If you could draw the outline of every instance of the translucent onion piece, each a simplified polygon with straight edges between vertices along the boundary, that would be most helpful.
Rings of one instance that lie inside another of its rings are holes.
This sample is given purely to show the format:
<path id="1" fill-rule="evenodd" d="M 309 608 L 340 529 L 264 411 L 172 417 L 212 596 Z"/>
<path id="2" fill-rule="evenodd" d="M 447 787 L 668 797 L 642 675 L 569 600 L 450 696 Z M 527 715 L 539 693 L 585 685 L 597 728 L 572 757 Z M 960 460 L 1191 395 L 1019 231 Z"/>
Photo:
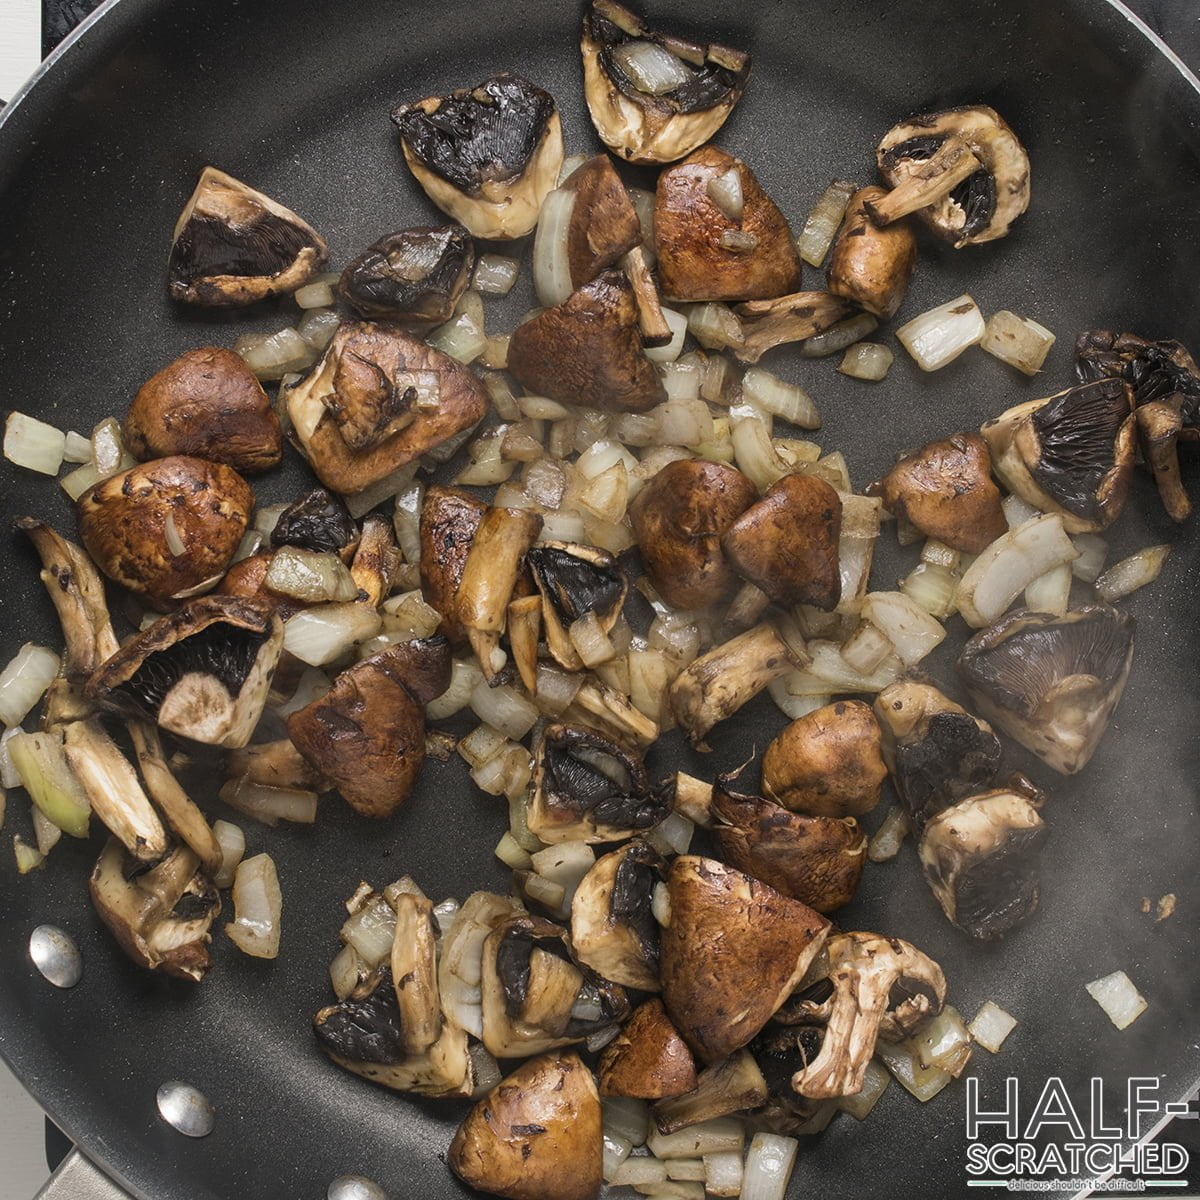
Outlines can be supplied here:
<path id="1" fill-rule="evenodd" d="M 516 282 L 520 269 L 519 259 L 493 254 L 483 254 L 477 261 L 472 280 L 472 287 L 479 292 L 488 295 L 506 295 Z"/>
<path id="2" fill-rule="evenodd" d="M 62 830 L 47 818 L 43 812 L 35 805 L 31 805 L 31 820 L 34 831 L 37 849 L 43 856 L 47 856 L 62 837 Z M 4 811 L 4 803 L 0 800 L 0 825 L 3 821 Z"/>
<path id="3" fill-rule="evenodd" d="M 273 710 L 283 721 L 294 712 L 307 705 L 330 690 L 331 680 L 326 673 L 314 667 L 306 667 L 301 675 L 294 692 L 282 703 L 273 705 Z"/>
<path id="4" fill-rule="evenodd" d="M 879 322 L 873 315 L 866 313 L 858 313 L 837 323 L 821 333 L 805 340 L 800 346 L 800 356 L 807 358 L 817 358 L 830 356 L 843 351 L 859 342 L 877 329 Z"/>
<path id="5" fill-rule="evenodd" d="M 736 223 L 741 223 L 744 210 L 744 202 L 740 169 L 736 165 L 724 173 L 709 180 L 706 189 L 709 198 L 729 221 Z"/>
<path id="6" fill-rule="evenodd" d="M 862 1087 L 857 1094 L 839 1097 L 836 1101 L 837 1107 L 860 1121 L 865 1120 L 890 1083 L 891 1077 L 886 1068 L 876 1060 L 872 1060 L 867 1067 Z"/>
<path id="7" fill-rule="evenodd" d="M 690 361 L 680 361 L 675 363 L 665 363 L 660 369 L 665 391 L 669 400 L 676 400 L 700 403 L 700 389 L 701 375 L 698 363 Z"/>
<path id="8" fill-rule="evenodd" d="M 531 870 L 531 861 L 530 854 L 516 841 L 511 832 L 506 830 L 497 845 L 494 852 L 495 856 L 512 870 Z"/>
<path id="9" fill-rule="evenodd" d="M 833 694 L 873 693 L 883 690 L 901 674 L 902 664 L 898 657 L 888 657 L 868 676 L 852 670 L 841 655 L 840 647 L 830 641 L 814 640 L 808 643 L 808 649 L 812 660 L 803 673 L 825 683 L 829 692 Z"/>
<path id="10" fill-rule="evenodd" d="M 762 492 L 789 471 L 788 465 L 782 461 L 771 442 L 770 429 L 762 411 L 755 406 L 746 404 L 730 408 L 731 437 L 736 465 Z"/>
<path id="11" fill-rule="evenodd" d="M 605 1132 L 629 1141 L 633 1147 L 639 1147 L 645 1144 L 649 1128 L 650 1117 L 648 1105 L 645 1101 L 626 1097 L 606 1097 L 602 1099 L 603 1125 Z"/>
<path id="12" fill-rule="evenodd" d="M 21 778 L 13 762 L 10 750 L 10 744 L 13 738 L 25 732 L 18 727 L 12 727 L 4 730 L 0 738 L 0 788 L 12 788 L 22 786 Z"/>
<path id="13" fill-rule="evenodd" d="M 638 91 L 648 95 L 658 96 L 669 94 L 688 84 L 693 77 L 693 73 L 680 59 L 655 43 L 643 41 L 627 41 L 620 44 L 613 54 L 616 62 Z"/>
<path id="14" fill-rule="evenodd" d="M 65 445 L 63 457 L 64 462 L 77 464 L 88 463 L 92 461 L 91 440 L 75 431 L 71 430 L 65 434 Z"/>
<path id="15" fill-rule="evenodd" d="M 821 422 L 815 403 L 799 385 L 789 383 L 758 367 L 750 367 L 744 374 L 742 386 L 745 399 L 758 408 L 804 429 L 818 429 Z"/>
<path id="16" fill-rule="evenodd" d="M 928 1101 L 941 1092 L 955 1078 L 949 1072 L 934 1068 L 922 1068 L 918 1060 L 917 1052 L 908 1041 L 889 1043 L 880 1040 L 876 1045 L 876 1054 L 883 1062 L 889 1071 L 907 1091 L 923 1103 Z"/>
<path id="17" fill-rule="evenodd" d="M 293 292 L 293 299 L 299 308 L 306 310 L 332 307 L 335 302 L 334 294 L 330 283 L 323 281 L 318 281 L 307 284 Z"/>
<path id="18" fill-rule="evenodd" d="M 908 1040 L 916 1052 L 919 1064 L 922 1068 L 942 1070 L 957 1078 L 963 1072 L 971 1054 L 971 1036 L 957 1009 L 947 1004 L 940 1013 L 926 1022 Z"/>
<path id="19" fill-rule="evenodd" d="M 1145 548 L 1111 566 L 1096 579 L 1095 586 L 1097 597 L 1104 603 L 1114 603 L 1157 579 L 1165 562 L 1171 551 L 1171 545 L 1163 544 Z"/>
<path id="20" fill-rule="evenodd" d="M 269 855 L 261 854 L 240 863 L 236 871 L 232 894 L 235 911 L 235 921 L 224 928 L 230 939 L 248 956 L 269 959 L 277 958 L 280 943 L 282 896 L 274 863 Z"/>
<path id="21" fill-rule="evenodd" d="M 822 265 L 843 218 L 851 196 L 856 189 L 856 185 L 847 181 L 835 180 L 826 189 L 806 219 L 803 229 L 797 240 L 797 249 L 802 259 L 811 266 L 818 267 Z"/>
<path id="22" fill-rule="evenodd" d="M 968 1027 L 974 1041 L 993 1054 L 998 1053 L 1003 1043 L 1018 1023 L 1016 1019 L 989 999 L 980 1008 Z"/>
<path id="23" fill-rule="evenodd" d="M 713 302 L 693 305 L 687 311 L 689 332 L 704 349 L 714 350 L 737 349 L 744 345 L 744 331 L 739 319 L 733 311 L 725 305 Z"/>
<path id="24" fill-rule="evenodd" d="M 7 726 L 19 725 L 39 701 L 58 674 L 61 666 L 61 659 L 53 650 L 31 643 L 25 643 L 0 673 L 0 724 Z"/>
<path id="25" fill-rule="evenodd" d="M 345 944 L 352 946 L 368 968 L 375 969 L 385 961 L 391 953 L 396 927 L 396 913 L 384 896 L 373 893 L 350 916 L 340 929 L 340 937 Z"/>
<path id="26" fill-rule="evenodd" d="M 1086 583 L 1093 583 L 1099 578 L 1108 554 L 1108 543 L 1100 535 L 1083 533 L 1074 535 L 1072 540 L 1078 552 L 1078 557 L 1071 562 L 1072 575 Z"/>
<path id="27" fill-rule="evenodd" d="M 882 862 L 891 860 L 897 855 L 904 840 L 911 828 L 910 820 L 902 805 L 894 804 L 888 811 L 876 832 L 869 841 L 867 851 L 868 859 L 873 862 Z"/>
<path id="28" fill-rule="evenodd" d="M 258 507 L 255 513 L 254 528 L 261 532 L 265 538 L 270 538 L 279 519 L 283 512 L 290 505 L 282 504 Z"/>
<path id="29" fill-rule="evenodd" d="M 89 488 L 99 481 L 100 477 L 90 461 L 63 477 L 60 481 L 60 486 L 72 501 L 76 501 Z"/>
<path id="30" fill-rule="evenodd" d="M 1119 971 L 1086 984 L 1087 991 L 1105 1012 L 1118 1030 L 1123 1030 L 1135 1021 L 1148 1007 L 1148 1003 L 1124 971 Z"/>
<path id="31" fill-rule="evenodd" d="M 518 741 L 528 733 L 540 716 L 538 709 L 525 695 L 508 685 L 490 686 L 481 679 L 471 694 L 470 706 L 480 720 L 492 726 L 508 737 Z"/>
<path id="32" fill-rule="evenodd" d="M 299 789 L 276 787 L 243 779 L 229 781 L 219 790 L 220 799 L 229 806 L 273 828 L 282 820 L 302 824 L 311 824 L 315 822 L 319 796 L 315 792 Z"/>
<path id="33" fill-rule="evenodd" d="M 745 1141 L 745 1128 L 740 1120 L 732 1118 L 720 1118 L 691 1126 L 671 1134 L 664 1135 L 655 1128 L 651 1129 L 647 1142 L 650 1152 L 660 1159 L 704 1157 L 704 1155 L 723 1152 L 740 1151 Z"/>
<path id="34" fill-rule="evenodd" d="M 656 1194 L 658 1188 L 665 1185 L 667 1180 L 665 1163 L 654 1157 L 637 1155 L 629 1157 L 614 1170 L 612 1179 L 608 1181 L 615 1187 L 632 1187 L 641 1191 L 645 1194 Z"/>
<path id="35" fill-rule="evenodd" d="M 469 313 L 464 312 L 456 316 L 429 334 L 426 339 L 430 345 L 465 365 L 475 361 L 484 351 L 487 338 L 482 326 L 476 323 Z"/>
<path id="36" fill-rule="evenodd" d="M 779 709 L 791 720 L 797 719 L 827 705 L 832 700 L 828 690 L 829 684 L 823 680 L 816 680 L 803 672 L 797 671 L 774 680 L 768 686 L 768 693 Z M 815 687 L 815 691 L 799 693 L 793 692 L 789 685 L 796 680 L 810 681 Z"/>
<path id="37" fill-rule="evenodd" d="M 893 362 L 893 352 L 885 346 L 866 342 L 859 342 L 847 349 L 838 368 L 839 372 L 850 377 L 867 381 L 880 381 L 885 378 Z"/>
<path id="38" fill-rule="evenodd" d="M 1038 373 L 1056 339 L 1054 334 L 1036 322 L 1006 310 L 1000 310 L 988 318 L 981 344 L 983 350 L 1031 377 Z"/>
<path id="39" fill-rule="evenodd" d="M 728 229 L 723 231 L 718 239 L 718 244 L 720 248 L 736 253 L 751 253 L 758 248 L 758 240 L 757 236 L 747 231 Z"/>
<path id="40" fill-rule="evenodd" d="M 705 1155 L 702 1159 L 705 1170 L 705 1191 L 710 1195 L 720 1197 L 737 1197 L 741 1192 L 743 1177 L 743 1162 L 741 1153 L 732 1151 Z"/>
<path id="41" fill-rule="evenodd" d="M 278 380 L 290 372 L 304 371 L 316 361 L 317 353 L 295 328 L 287 327 L 263 338 L 258 335 L 245 335 L 235 341 L 234 349 L 243 359 L 252 372 L 262 381 Z"/>
<path id="42" fill-rule="evenodd" d="M 296 330 L 305 343 L 317 353 L 322 353 L 329 345 L 341 322 L 339 314 L 331 308 L 309 309 L 296 325 Z"/>
<path id="43" fill-rule="evenodd" d="M 14 855 L 19 874 L 24 875 L 43 865 L 46 857 L 34 847 L 30 846 L 18 835 L 13 838 Z"/>
<path id="44" fill-rule="evenodd" d="M 1072 574 L 1069 564 L 1061 564 L 1042 575 L 1027 586 L 1025 590 L 1025 605 L 1030 611 L 1061 615 L 1067 611 L 1069 603 Z"/>
<path id="45" fill-rule="evenodd" d="M 1009 529 L 1015 529 L 1041 515 L 1041 511 L 1014 493 L 1005 497 L 1002 502 L 1002 507 Z"/>
<path id="46" fill-rule="evenodd" d="M 914 603 L 910 598 L 899 592 L 873 592 L 865 596 L 862 609 L 864 618 L 880 629 L 895 649 L 896 653 L 905 666 L 911 667 L 923 659 L 945 639 L 946 632 L 940 623 Z"/>
<path id="47" fill-rule="evenodd" d="M 542 205 L 534 240 L 533 257 L 533 279 L 535 292 L 542 306 L 551 307 L 564 302 L 573 292 L 568 255 L 568 236 L 576 195 L 572 190 L 556 189 L 548 193 Z"/>
<path id="48" fill-rule="evenodd" d="M 533 852 L 531 856 L 534 871 L 542 878 L 547 879 L 563 889 L 563 900 L 555 911 L 564 918 L 570 910 L 571 902 L 580 883 L 596 861 L 595 852 L 591 846 L 581 841 L 554 844 Z"/>
<path id="49" fill-rule="evenodd" d="M 983 317 L 973 299 L 965 294 L 922 314 L 900 327 L 895 335 L 923 371 L 935 371 L 945 366 L 956 358 L 968 347 L 981 341 L 985 327 Z"/>
<path id="50" fill-rule="evenodd" d="M 331 962 L 329 970 L 331 985 L 338 999 L 343 1000 L 357 987 L 366 973 L 366 968 L 352 945 L 345 945 Z"/>
<path id="51" fill-rule="evenodd" d="M 20 412 L 12 411 L 6 419 L 3 451 L 6 458 L 17 466 L 50 476 L 56 475 L 62 465 L 66 448 L 66 436 L 61 430 Z"/>
<path id="52" fill-rule="evenodd" d="M 510 744 L 509 740 L 501 731 L 485 723 L 478 726 L 459 741 L 455 751 L 470 767 L 476 768 L 500 756 Z"/>
<path id="53" fill-rule="evenodd" d="M 741 1195 L 742 1200 L 785 1200 L 787 1187 L 794 1165 L 799 1142 L 794 1138 L 759 1132 L 754 1135 L 746 1158 Z"/>
<path id="54" fill-rule="evenodd" d="M 308 603 L 353 601 L 359 590 L 348 569 L 337 554 L 317 552 L 297 546 L 282 546 L 273 554 L 264 578 L 264 584 L 271 592 Z"/>
<path id="55" fill-rule="evenodd" d="M 633 1147 L 629 1140 L 606 1130 L 603 1134 L 602 1178 L 607 1182 L 612 1182 L 614 1175 L 618 1169 L 630 1156 Z"/>
<path id="56" fill-rule="evenodd" d="M 612 660 L 616 654 L 616 650 L 595 613 L 589 611 L 573 623 L 568 630 L 568 635 L 573 646 L 586 667 L 591 668 Z"/>
<path id="57" fill-rule="evenodd" d="M 382 619 L 377 611 L 364 604 L 352 603 L 320 605 L 294 614 L 284 625 L 284 649 L 310 666 L 321 666 L 340 658 L 357 642 L 366 640 L 380 633 Z"/>
<path id="58" fill-rule="evenodd" d="M 895 649 L 888 637 L 875 625 L 867 619 L 859 624 L 851 635 L 842 645 L 842 655 L 847 664 L 855 671 L 865 674 L 873 672 Z"/>
<path id="59" fill-rule="evenodd" d="M 539 709 L 552 716 L 560 715 L 573 703 L 583 681 L 578 674 L 567 672 L 545 661 L 539 661 L 537 669 L 537 688 L 535 698 Z"/>
<path id="60" fill-rule="evenodd" d="M 696 827 L 691 820 L 679 813 L 673 812 L 646 833 L 644 840 L 665 856 L 682 855 L 687 853 Z"/>
<path id="61" fill-rule="evenodd" d="M 222 851 L 222 863 L 213 878 L 213 883 L 220 888 L 230 887 L 233 882 L 236 870 L 244 856 L 246 843 L 243 830 L 236 824 L 219 819 L 212 824 L 213 833 Z"/>
<path id="62" fill-rule="evenodd" d="M 101 421 L 94 427 L 91 440 L 93 464 L 101 477 L 106 478 L 118 472 L 121 468 L 125 454 L 118 422 L 111 416 Z"/>

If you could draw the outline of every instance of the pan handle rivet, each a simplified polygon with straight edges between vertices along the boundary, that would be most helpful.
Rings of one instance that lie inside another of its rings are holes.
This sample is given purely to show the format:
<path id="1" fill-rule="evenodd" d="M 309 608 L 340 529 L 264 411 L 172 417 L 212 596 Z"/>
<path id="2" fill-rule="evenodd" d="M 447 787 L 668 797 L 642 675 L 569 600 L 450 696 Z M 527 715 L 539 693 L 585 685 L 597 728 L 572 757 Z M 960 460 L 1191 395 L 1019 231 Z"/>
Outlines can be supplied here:
<path id="1" fill-rule="evenodd" d="M 81 954 L 71 937 L 60 928 L 50 925 L 39 925 L 31 934 L 29 944 L 30 957 L 40 974 L 56 987 L 66 989 L 74 987 L 81 979 L 83 967 Z"/>
<path id="2" fill-rule="evenodd" d="M 162 1119 L 173 1128 L 185 1136 L 198 1138 L 207 1136 L 212 1132 L 215 1120 L 215 1111 L 209 1100 L 195 1087 L 181 1081 L 169 1081 L 159 1087 L 156 1096 L 157 1106 Z"/>
<path id="3" fill-rule="evenodd" d="M 334 1179 L 328 1187 L 327 1200 L 388 1200 L 387 1194 L 377 1183 L 364 1177 L 355 1175 L 346 1175 Z"/>

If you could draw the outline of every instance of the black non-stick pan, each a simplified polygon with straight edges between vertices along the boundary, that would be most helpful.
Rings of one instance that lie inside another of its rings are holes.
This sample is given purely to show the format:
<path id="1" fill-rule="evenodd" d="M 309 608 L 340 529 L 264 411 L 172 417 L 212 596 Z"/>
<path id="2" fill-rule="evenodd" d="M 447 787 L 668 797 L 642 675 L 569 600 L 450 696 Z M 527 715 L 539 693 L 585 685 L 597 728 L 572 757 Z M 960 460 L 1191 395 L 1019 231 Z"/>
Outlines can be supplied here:
<path id="1" fill-rule="evenodd" d="M 184 349 L 295 321 L 290 301 L 210 315 L 171 307 L 163 273 L 173 223 L 203 164 L 213 163 L 294 207 L 328 237 L 336 264 L 386 232 L 436 216 L 405 170 L 387 114 L 393 104 L 513 70 L 551 90 L 562 112 L 569 152 L 599 148 L 583 107 L 574 0 L 341 0 L 119 0 L 69 43 L 0 124 L 0 402 L 79 430 L 125 409 L 138 384 Z M 1100 0 L 761 0 L 736 6 L 656 0 L 655 15 L 753 52 L 754 78 L 718 141 L 752 165 L 781 208 L 799 222 L 832 177 L 870 179 L 877 137 L 904 114 L 965 101 L 993 104 L 1022 136 L 1033 162 L 1033 208 L 1004 241 L 956 252 L 925 241 L 907 315 L 969 291 L 984 309 L 1028 313 L 1059 335 L 1042 375 L 1030 381 L 976 350 L 927 377 L 900 351 L 885 383 L 867 386 L 781 349 L 765 365 L 809 388 L 823 412 L 822 445 L 844 451 L 860 488 L 908 448 L 1069 384 L 1074 334 L 1092 326 L 1180 339 L 1200 351 L 1200 99 L 1195 82 L 1118 7 Z M 329 797 L 314 828 L 262 829 L 245 820 L 250 847 L 276 857 L 285 898 L 283 954 L 274 963 L 243 958 L 217 930 L 214 969 L 198 988 L 146 975 L 122 957 L 90 909 L 85 880 L 99 846 L 63 840 L 43 870 L 19 879 L 7 850 L 0 858 L 0 1052 L 66 1132 L 133 1195 L 158 1200 L 318 1200 L 333 1177 L 352 1171 L 376 1179 L 394 1198 L 462 1195 L 442 1160 L 461 1107 L 413 1102 L 343 1073 L 317 1052 L 308 1023 L 330 996 L 327 971 L 347 895 L 361 878 L 381 885 L 409 871 L 435 899 L 508 883 L 491 851 L 506 823 L 502 806 L 474 789 L 460 761 L 428 765 L 416 795 L 393 820 L 369 825 Z M 966 1074 L 978 1077 L 984 1106 L 997 1107 L 1008 1075 L 1031 1107 L 1049 1078 L 1060 1077 L 1088 1122 L 1088 1080 L 1102 1077 L 1117 1121 L 1130 1076 L 1160 1080 L 1159 1100 L 1180 1100 L 1200 1078 L 1196 903 L 1197 793 L 1200 776 L 1200 530 L 1172 526 L 1143 478 L 1111 538 L 1114 558 L 1152 542 L 1176 545 L 1162 578 L 1127 602 L 1139 625 L 1131 682 L 1105 741 L 1084 773 L 1065 780 L 1013 747 L 1007 757 L 1050 791 L 1041 911 L 1003 943 L 974 945 L 942 919 L 908 844 L 895 862 L 872 868 L 842 924 L 908 937 L 945 965 L 954 1003 L 969 1016 L 989 997 L 1021 1020 L 998 1058 L 978 1049 Z M 923 1107 L 894 1085 L 864 1125 L 844 1116 L 802 1148 L 792 1193 L 827 1200 L 968 1195 L 962 1082 Z M 55 645 L 60 636 L 27 546 L 6 533 L 0 616 L 5 660 L 25 640 Z M 667 737 L 650 756 L 655 774 L 681 767 L 709 776 L 761 747 L 784 721 L 764 698 L 719 730 L 706 757 Z M 83 950 L 85 977 L 73 991 L 51 989 L 27 959 L 29 931 L 43 921 L 68 929 Z M 218 1106 L 213 1135 L 188 1142 L 155 1116 L 155 1088 L 169 1078 L 193 1082 Z M 71 508 L 53 483 L 3 465 L 0 476 L 3 527 L 27 511 L 71 529 Z M 1087 981 L 1123 968 L 1151 1003 L 1137 1024 L 1119 1034 L 1083 989 Z M 261 485 L 265 503 L 292 498 L 306 473 L 297 461 Z M 953 691 L 952 660 L 963 634 L 959 624 L 928 669 Z M 906 567 L 882 538 L 875 586 L 888 586 Z M 1177 893 L 1178 913 L 1157 926 L 1141 901 Z M 493 319 L 510 326 L 531 301 L 526 290 Z M 14 794 L 4 834 L 30 832 Z M 1200 477 L 1191 461 L 1184 480 L 1196 495 Z"/>

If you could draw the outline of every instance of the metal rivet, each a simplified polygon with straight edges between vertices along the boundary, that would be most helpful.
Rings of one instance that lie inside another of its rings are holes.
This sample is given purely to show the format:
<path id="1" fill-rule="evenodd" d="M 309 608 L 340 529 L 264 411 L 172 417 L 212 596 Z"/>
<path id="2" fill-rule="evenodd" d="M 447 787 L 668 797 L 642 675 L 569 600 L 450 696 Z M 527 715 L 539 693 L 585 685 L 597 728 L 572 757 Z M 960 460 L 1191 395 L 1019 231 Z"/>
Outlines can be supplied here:
<path id="1" fill-rule="evenodd" d="M 209 1135 L 213 1130 L 215 1119 L 215 1110 L 206 1097 L 195 1087 L 180 1081 L 169 1081 L 159 1087 L 156 1096 L 158 1110 L 164 1121 L 185 1136 L 197 1138 Z"/>
<path id="2" fill-rule="evenodd" d="M 30 935 L 29 952 L 33 962 L 43 977 L 55 986 L 63 989 L 74 987 L 81 979 L 83 968 L 82 958 L 78 949 L 71 937 L 59 928 L 51 925 L 39 925 Z"/>
<path id="3" fill-rule="evenodd" d="M 387 1194 L 377 1183 L 364 1177 L 353 1175 L 346 1175 L 334 1179 L 328 1187 L 327 1200 L 388 1200 Z"/>

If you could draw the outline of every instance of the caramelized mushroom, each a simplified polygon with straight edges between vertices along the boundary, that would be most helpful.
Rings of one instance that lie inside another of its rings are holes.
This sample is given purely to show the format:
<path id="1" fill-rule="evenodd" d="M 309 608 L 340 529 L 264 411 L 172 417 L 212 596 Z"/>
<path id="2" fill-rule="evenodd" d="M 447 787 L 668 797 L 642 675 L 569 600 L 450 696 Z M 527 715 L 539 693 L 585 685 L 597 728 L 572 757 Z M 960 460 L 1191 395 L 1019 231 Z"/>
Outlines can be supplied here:
<path id="1" fill-rule="evenodd" d="M 769 350 L 781 344 L 804 341 L 829 329 L 851 313 L 853 307 L 849 301 L 830 292 L 798 292 L 771 300 L 751 301 L 738 306 L 737 312 L 742 322 L 743 337 L 740 345 L 734 348 L 734 357 L 745 363 L 754 364 Z"/>
<path id="2" fill-rule="evenodd" d="M 317 552 L 333 552 L 343 556 L 351 555 L 359 540 L 359 531 L 342 501 L 325 488 L 312 488 L 280 513 L 270 537 L 270 545 L 276 548 L 287 545 L 299 547 Z"/>
<path id="3" fill-rule="evenodd" d="M 419 521 L 421 590 L 424 600 L 442 616 L 439 629 L 455 646 L 466 642 L 466 632 L 459 620 L 455 599 L 469 551 L 487 506 L 462 489 L 431 484 L 425 491 Z"/>
<path id="4" fill-rule="evenodd" d="M 611 632 L 621 615 L 628 588 L 628 579 L 613 555 L 593 547 L 559 542 L 547 542 L 531 547 L 524 556 L 541 598 L 542 623 L 548 648 L 555 660 L 568 670 L 581 670 L 584 665 L 569 636 L 570 625 L 588 613 L 593 613 L 605 634 Z"/>
<path id="5" fill-rule="evenodd" d="M 752 1054 L 743 1050 L 699 1072 L 695 1089 L 688 1093 L 661 1101 L 653 1106 L 653 1119 L 659 1132 L 667 1134 L 728 1115 L 760 1107 L 768 1099 L 768 1085 Z"/>
<path id="6" fill-rule="evenodd" d="M 660 999 L 654 998 L 645 1002 L 635 1011 L 616 1038 L 604 1049 L 597 1065 L 600 1095 L 605 1096 L 622 1096 L 651 1100 L 683 1095 L 692 1091 L 697 1081 L 696 1065 L 690 1049 L 670 1020 Z"/>
<path id="7" fill-rule="evenodd" d="M 914 231 L 908 222 L 900 221 L 880 229 L 867 216 L 869 205 L 887 195 L 882 188 L 866 187 L 854 193 L 850 200 L 827 267 L 827 287 L 829 292 L 849 300 L 881 319 L 889 319 L 898 311 L 907 292 L 917 260 L 917 249 Z"/>

